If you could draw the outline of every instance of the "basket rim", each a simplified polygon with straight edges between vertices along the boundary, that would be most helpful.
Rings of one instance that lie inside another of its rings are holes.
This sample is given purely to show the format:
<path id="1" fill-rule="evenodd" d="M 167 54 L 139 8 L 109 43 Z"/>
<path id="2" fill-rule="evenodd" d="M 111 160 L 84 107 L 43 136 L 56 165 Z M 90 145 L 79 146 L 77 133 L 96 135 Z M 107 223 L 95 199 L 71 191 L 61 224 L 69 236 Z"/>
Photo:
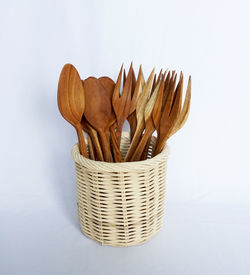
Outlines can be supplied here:
<path id="1" fill-rule="evenodd" d="M 123 172 L 130 171 L 147 170 L 154 167 L 158 164 L 166 161 L 168 157 L 169 153 L 169 147 L 166 143 L 162 152 L 151 158 L 146 160 L 136 161 L 131 162 L 111 163 L 103 161 L 99 161 L 93 160 L 86 158 L 80 154 L 78 144 L 77 142 L 73 147 L 72 150 L 72 156 L 75 162 L 81 165 L 90 170 L 101 172 Z M 123 132 L 122 135 L 123 137 L 128 138 L 129 136 L 128 132 Z M 152 138 L 156 139 L 156 137 L 152 135 Z"/>

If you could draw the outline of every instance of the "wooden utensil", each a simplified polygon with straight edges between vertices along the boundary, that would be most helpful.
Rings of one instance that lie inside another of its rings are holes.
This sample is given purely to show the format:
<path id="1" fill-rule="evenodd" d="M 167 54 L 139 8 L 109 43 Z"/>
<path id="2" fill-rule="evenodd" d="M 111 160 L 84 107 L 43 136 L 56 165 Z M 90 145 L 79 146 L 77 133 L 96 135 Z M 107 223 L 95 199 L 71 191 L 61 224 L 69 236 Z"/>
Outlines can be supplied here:
<path id="1" fill-rule="evenodd" d="M 191 77 L 190 75 L 188 82 L 187 91 L 186 89 L 186 94 L 183 106 L 180 114 L 171 132 L 170 137 L 175 134 L 178 130 L 182 128 L 186 121 L 189 115 L 190 110 L 191 96 Z"/>
<path id="2" fill-rule="evenodd" d="M 136 111 L 135 112 L 136 109 L 137 101 L 143 88 L 145 84 L 144 76 L 143 75 L 142 68 L 140 65 L 140 67 L 137 79 L 137 81 L 135 77 L 134 70 L 132 70 L 132 90 L 131 94 L 132 96 L 132 100 L 129 114 L 127 119 L 129 123 L 130 127 L 130 141 L 132 142 L 136 129 L 137 124 Z"/>
<path id="3" fill-rule="evenodd" d="M 112 144 L 113 154 L 113 155 L 115 162 L 121 162 L 123 161 L 121 153 L 119 147 L 118 141 L 116 135 L 115 129 L 116 127 L 116 123 L 114 123 L 110 128 L 110 135 Z M 108 92 L 110 101 L 112 101 L 112 98 L 115 85 L 114 81 L 108 77 L 102 77 L 98 79 L 101 83 L 104 89 L 106 89 L 106 92 L 107 94 Z"/>
<path id="4" fill-rule="evenodd" d="M 91 139 L 96 160 L 103 161 L 104 161 L 104 159 L 101 147 L 99 142 L 98 135 L 96 131 L 88 122 L 85 117 L 84 115 L 81 122 L 83 130 L 89 135 Z"/>
<path id="5" fill-rule="evenodd" d="M 162 81 L 160 88 L 159 87 L 159 92 L 153 109 L 151 117 L 152 119 L 152 123 L 153 123 L 152 127 L 154 130 L 158 128 L 160 120 L 161 115 L 161 111 L 163 102 L 163 98 L 165 87 L 165 77 L 167 72 L 166 70 L 163 76 L 161 70 L 160 73 L 162 75 L 162 79 L 159 78 L 159 75 L 156 83 L 157 86 L 160 80 L 164 81 L 163 83 Z M 143 152 L 141 156 L 141 160 L 143 160 L 147 159 L 149 146 L 150 146 L 151 139 L 153 132 L 149 135 L 148 140 L 144 148 Z"/>
<path id="6" fill-rule="evenodd" d="M 166 103 L 167 98 L 170 90 L 170 84 L 171 76 L 171 72 L 169 71 L 165 80 L 164 91 L 163 95 L 162 108 L 162 112 L 164 108 L 164 107 Z M 173 72 L 172 75 L 173 77 Z"/>
<path id="7" fill-rule="evenodd" d="M 171 84 L 171 88 L 161 117 L 159 127 L 156 145 L 154 151 L 154 156 L 161 152 L 166 142 L 169 137 L 178 117 L 181 109 L 182 100 L 183 82 L 183 77 L 182 73 L 181 73 L 179 82 L 176 88 L 175 93 L 174 91 L 176 76 L 174 78 Z"/>
<path id="8" fill-rule="evenodd" d="M 161 79 L 162 77 L 162 69 L 161 69 L 156 80 L 156 75 L 155 73 L 152 86 L 151 93 L 153 93 L 154 92 L 157 85 Z"/>
<path id="9" fill-rule="evenodd" d="M 95 160 L 95 154 L 94 149 L 91 138 L 90 138 L 89 134 L 86 134 L 87 138 L 88 147 L 89 151 L 89 157 L 91 160 Z"/>
<path id="10" fill-rule="evenodd" d="M 84 112 L 85 106 L 85 99 L 81 81 L 80 77 L 75 67 L 70 64 L 66 64 L 63 68 L 60 75 L 58 86 L 58 95 L 57 100 L 59 109 L 62 115 L 76 130 L 78 138 L 79 144 L 79 151 L 84 157 L 88 157 L 86 145 L 82 131 L 81 123 L 81 119 Z"/>
<path id="11" fill-rule="evenodd" d="M 123 88 L 124 86 L 126 81 L 126 77 L 127 78 L 125 69 L 124 68 L 123 75 Z"/>
<path id="12" fill-rule="evenodd" d="M 165 73 L 162 79 L 161 79 L 156 86 L 154 90 L 153 92 L 152 90 L 151 96 L 149 100 L 146 105 L 144 114 L 145 120 L 145 130 L 143 135 L 131 159 L 131 161 L 139 161 L 146 146 L 148 144 L 155 129 L 154 123 L 153 120 L 155 121 L 155 124 L 159 124 L 158 123 L 160 116 L 162 100 L 163 93 L 164 87 Z"/>
<path id="13" fill-rule="evenodd" d="M 103 161 L 104 161 L 104 157 L 103 154 L 99 140 L 97 132 L 89 123 L 86 118 L 84 114 L 82 117 L 82 121 L 81 122 L 83 130 L 90 136 L 92 142 L 93 148 L 93 150 L 95 154 L 96 160 Z M 84 90 L 84 80 L 82 80 L 82 85 Z"/>
<path id="14" fill-rule="evenodd" d="M 125 161 L 129 161 L 130 160 L 132 156 L 141 137 L 142 133 L 144 129 L 145 120 L 144 119 L 144 114 L 146 105 L 151 88 L 152 83 L 155 69 L 153 69 L 146 83 L 143 88 L 143 90 L 139 97 L 137 101 L 136 108 L 137 127 L 133 138 L 128 151 L 125 157 Z"/>
<path id="15" fill-rule="evenodd" d="M 104 156 L 105 161 L 109 162 L 113 162 L 110 145 L 109 138 L 109 129 L 111 125 L 115 122 L 115 117 L 113 113 L 110 100 L 109 95 L 103 87 L 101 83 L 95 77 L 90 77 L 85 80 L 83 84 L 85 92 L 86 104 L 84 114 L 89 123 L 95 128 L 99 135 Z"/>
<path id="16" fill-rule="evenodd" d="M 132 63 L 131 65 L 124 86 L 122 90 L 122 93 L 120 94 L 121 83 L 123 68 L 123 64 L 122 66 L 116 83 L 115 86 L 112 98 L 112 105 L 116 116 L 116 120 L 117 126 L 116 133 L 118 144 L 119 145 L 120 145 L 122 130 L 123 125 L 128 116 L 130 111 L 131 101 L 132 81 Z"/>

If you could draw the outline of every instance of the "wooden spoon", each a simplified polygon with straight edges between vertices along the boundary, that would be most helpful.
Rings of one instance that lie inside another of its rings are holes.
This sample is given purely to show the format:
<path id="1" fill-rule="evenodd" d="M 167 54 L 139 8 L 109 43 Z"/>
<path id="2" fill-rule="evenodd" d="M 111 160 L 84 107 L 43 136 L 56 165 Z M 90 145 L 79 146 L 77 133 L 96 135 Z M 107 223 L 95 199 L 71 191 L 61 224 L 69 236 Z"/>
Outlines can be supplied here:
<path id="1" fill-rule="evenodd" d="M 83 89 L 80 77 L 75 67 L 70 64 L 66 64 L 63 68 L 60 75 L 58 86 L 58 98 L 57 96 L 59 110 L 64 118 L 71 124 L 75 127 L 77 133 L 79 144 L 79 151 L 84 157 L 88 157 L 86 145 L 82 131 L 81 120 L 85 107 L 85 98 Z"/>
<path id="2" fill-rule="evenodd" d="M 156 145 L 154 151 L 154 156 L 161 152 L 166 142 L 169 137 L 174 126 L 180 113 L 182 101 L 183 81 L 183 77 L 182 72 L 180 78 L 180 79 L 174 94 L 174 88 L 175 84 L 176 76 L 174 78 L 172 82 L 171 89 L 169 94 L 161 117 L 160 122 L 157 140 Z"/>
<path id="3" fill-rule="evenodd" d="M 131 159 L 131 161 L 139 161 L 142 155 L 144 149 L 149 142 L 153 133 L 155 129 L 154 123 L 153 121 L 154 119 L 156 124 L 157 124 L 159 120 L 160 116 L 162 99 L 164 87 L 165 73 L 161 80 L 156 86 L 154 90 L 153 92 L 152 90 L 151 96 L 145 108 L 145 114 L 144 112 L 145 122 L 145 130 L 143 135 Z M 153 116 L 153 113 L 154 109 L 155 111 Z"/>
<path id="4" fill-rule="evenodd" d="M 101 143 L 105 161 L 109 162 L 113 162 L 109 140 L 109 129 L 111 125 L 115 122 L 115 117 L 112 110 L 111 103 L 109 98 L 109 94 L 105 92 L 105 90 L 99 80 L 93 77 L 88 77 L 84 82 L 83 86 L 84 86 L 86 101 L 85 111 L 84 114 L 89 123 L 96 129 L 99 135 Z"/>
<path id="5" fill-rule="evenodd" d="M 137 125 L 136 130 L 128 151 L 125 157 L 125 161 L 129 161 L 133 155 L 137 145 L 141 137 L 142 133 L 144 129 L 145 120 L 144 119 L 144 114 L 146 105 L 151 88 L 152 83 L 155 69 L 153 69 L 146 83 L 143 88 L 143 90 L 139 97 L 137 101 L 136 107 L 136 111 Z"/>

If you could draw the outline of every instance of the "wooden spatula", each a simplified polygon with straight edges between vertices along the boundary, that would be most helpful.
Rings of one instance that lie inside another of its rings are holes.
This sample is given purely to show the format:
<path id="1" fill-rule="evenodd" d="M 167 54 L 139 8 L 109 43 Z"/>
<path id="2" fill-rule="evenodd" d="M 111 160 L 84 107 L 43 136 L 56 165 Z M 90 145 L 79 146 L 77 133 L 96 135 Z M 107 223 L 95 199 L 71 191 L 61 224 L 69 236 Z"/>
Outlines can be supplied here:
<path id="1" fill-rule="evenodd" d="M 87 120 L 85 116 L 83 114 L 82 119 L 82 121 L 81 122 L 83 130 L 90 136 L 92 142 L 93 148 L 93 150 L 95 154 L 96 160 L 103 161 L 104 161 L 104 157 L 103 154 L 99 140 L 97 132 L 90 124 Z M 84 80 L 82 80 L 83 90 L 84 88 Z"/>
<path id="2" fill-rule="evenodd" d="M 84 157 L 88 157 L 86 145 L 82 131 L 81 120 L 85 107 L 85 98 L 80 77 L 75 67 L 70 64 L 66 64 L 62 69 L 59 81 L 58 88 L 58 98 L 57 96 L 59 110 L 64 118 L 71 124 L 75 127 L 77 133 L 79 144 L 79 151 Z"/>
<path id="3" fill-rule="evenodd" d="M 105 161 L 109 162 L 113 162 L 110 145 L 109 138 L 109 130 L 110 126 L 114 123 L 115 117 L 112 110 L 111 103 L 109 98 L 109 94 L 104 92 L 105 91 L 102 86 L 100 82 L 95 77 L 91 77 L 84 80 L 84 86 L 86 102 L 86 105 L 84 114 L 89 123 L 96 129 L 99 135 L 104 156 Z"/>
<path id="4" fill-rule="evenodd" d="M 103 161 L 104 161 L 104 159 L 100 143 L 99 142 L 97 131 L 90 125 L 84 115 L 81 122 L 83 130 L 90 136 L 92 142 L 93 148 L 94 153 L 96 160 Z"/>

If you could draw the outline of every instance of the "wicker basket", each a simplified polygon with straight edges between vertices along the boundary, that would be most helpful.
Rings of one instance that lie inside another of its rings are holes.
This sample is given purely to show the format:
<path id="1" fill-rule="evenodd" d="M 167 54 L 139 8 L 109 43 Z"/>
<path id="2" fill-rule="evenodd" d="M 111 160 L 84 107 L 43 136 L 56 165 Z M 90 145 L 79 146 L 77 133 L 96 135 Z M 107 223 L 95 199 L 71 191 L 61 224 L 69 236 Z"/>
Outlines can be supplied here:
<path id="1" fill-rule="evenodd" d="M 158 232 L 162 224 L 165 193 L 165 185 L 166 165 L 168 154 L 168 149 L 167 145 L 160 154 L 150 159 L 153 146 L 155 145 L 155 137 L 152 137 L 148 159 L 144 161 L 136 162 L 110 163 L 90 160 L 79 154 L 78 145 L 74 146 L 72 152 L 76 167 L 77 199 L 79 221 L 81 226 L 81 230 L 85 235 L 103 245 L 120 246 L 128 246 L 140 244 L 145 242 Z M 121 151 L 124 157 L 129 145 L 129 138 L 128 133 L 123 133 L 121 145 Z"/>

